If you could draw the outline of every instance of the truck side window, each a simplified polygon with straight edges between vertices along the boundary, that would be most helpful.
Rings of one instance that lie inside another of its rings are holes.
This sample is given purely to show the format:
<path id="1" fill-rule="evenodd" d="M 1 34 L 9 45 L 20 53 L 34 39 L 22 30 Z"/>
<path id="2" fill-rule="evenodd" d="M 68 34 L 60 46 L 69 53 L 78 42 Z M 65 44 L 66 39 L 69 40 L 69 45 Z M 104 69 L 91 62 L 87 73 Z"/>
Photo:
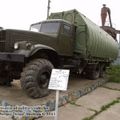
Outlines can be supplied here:
<path id="1" fill-rule="evenodd" d="M 65 25 L 63 27 L 63 33 L 67 35 L 70 35 L 71 31 L 71 26 Z"/>

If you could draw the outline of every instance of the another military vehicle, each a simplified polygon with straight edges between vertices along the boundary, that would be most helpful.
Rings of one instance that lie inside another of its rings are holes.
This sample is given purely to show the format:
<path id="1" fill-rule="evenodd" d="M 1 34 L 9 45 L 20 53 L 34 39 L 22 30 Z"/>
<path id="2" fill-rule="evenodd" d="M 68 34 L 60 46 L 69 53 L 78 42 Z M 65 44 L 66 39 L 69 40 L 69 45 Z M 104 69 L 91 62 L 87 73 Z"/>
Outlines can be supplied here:
<path id="1" fill-rule="evenodd" d="M 96 79 L 102 76 L 107 66 L 117 57 L 118 53 L 118 45 L 116 41 L 107 33 L 102 30 L 102 29 L 76 10 L 71 10 L 66 12 L 52 13 L 49 18 L 50 19 L 37 23 L 30 25 L 30 31 L 15 30 L 9 29 L 0 29 L 0 82 L 3 86 L 11 83 L 13 79 L 20 79 L 22 87 L 30 97 L 35 98 L 42 97 L 48 94 L 49 90 L 47 89 L 52 68 L 57 68 L 70 69 L 72 73 L 77 73 L 84 74 L 87 78 L 92 79 Z"/>

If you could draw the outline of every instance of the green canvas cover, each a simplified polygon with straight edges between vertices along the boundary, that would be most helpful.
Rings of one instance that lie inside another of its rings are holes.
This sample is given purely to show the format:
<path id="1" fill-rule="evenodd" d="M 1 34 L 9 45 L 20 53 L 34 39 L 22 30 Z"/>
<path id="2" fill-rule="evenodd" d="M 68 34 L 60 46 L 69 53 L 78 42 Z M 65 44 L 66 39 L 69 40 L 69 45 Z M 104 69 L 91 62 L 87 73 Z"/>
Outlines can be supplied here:
<path id="1" fill-rule="evenodd" d="M 66 20 L 70 22 L 76 26 L 77 26 L 76 32 L 76 36 L 74 52 L 78 53 L 83 57 L 87 59 L 90 58 L 96 58 L 112 60 L 116 58 L 118 54 L 118 45 L 116 41 L 107 33 L 100 28 L 100 27 L 95 24 L 85 16 L 74 9 L 75 10 L 63 11 L 64 12 L 51 13 L 49 19 L 62 19 Z"/>

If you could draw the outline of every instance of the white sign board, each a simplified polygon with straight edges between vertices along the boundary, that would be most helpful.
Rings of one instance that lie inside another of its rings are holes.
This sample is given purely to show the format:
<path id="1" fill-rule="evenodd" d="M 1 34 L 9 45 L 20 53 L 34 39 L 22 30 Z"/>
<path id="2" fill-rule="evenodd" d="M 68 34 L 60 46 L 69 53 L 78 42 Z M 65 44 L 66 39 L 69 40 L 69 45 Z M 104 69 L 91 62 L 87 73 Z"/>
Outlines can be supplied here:
<path id="1" fill-rule="evenodd" d="M 57 69 L 53 69 L 51 75 L 49 84 L 48 89 L 55 90 L 64 90 L 62 91 L 67 90 L 68 81 L 69 77 L 69 70 Z"/>

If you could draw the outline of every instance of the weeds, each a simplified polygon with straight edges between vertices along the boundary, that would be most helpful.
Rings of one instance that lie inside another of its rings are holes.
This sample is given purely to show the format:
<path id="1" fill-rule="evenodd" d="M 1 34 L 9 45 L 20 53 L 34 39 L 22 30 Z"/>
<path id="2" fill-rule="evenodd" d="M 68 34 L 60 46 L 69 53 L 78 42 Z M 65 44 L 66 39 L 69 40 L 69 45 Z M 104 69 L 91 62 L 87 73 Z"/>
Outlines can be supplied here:
<path id="1" fill-rule="evenodd" d="M 109 69 L 107 69 L 107 75 L 110 82 L 113 82 L 120 83 L 120 65 L 112 65 L 112 67 L 111 65 Z"/>
<path id="2" fill-rule="evenodd" d="M 118 99 L 114 100 L 106 105 L 102 106 L 100 110 L 101 111 L 96 111 L 95 114 L 89 117 L 84 118 L 83 120 L 93 120 L 93 117 L 94 119 L 97 115 L 106 110 L 112 106 L 118 103 L 120 103 L 120 98 L 116 98 Z"/>

